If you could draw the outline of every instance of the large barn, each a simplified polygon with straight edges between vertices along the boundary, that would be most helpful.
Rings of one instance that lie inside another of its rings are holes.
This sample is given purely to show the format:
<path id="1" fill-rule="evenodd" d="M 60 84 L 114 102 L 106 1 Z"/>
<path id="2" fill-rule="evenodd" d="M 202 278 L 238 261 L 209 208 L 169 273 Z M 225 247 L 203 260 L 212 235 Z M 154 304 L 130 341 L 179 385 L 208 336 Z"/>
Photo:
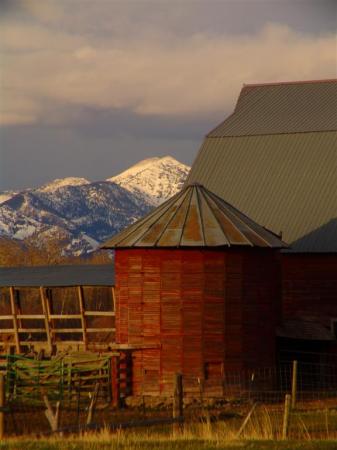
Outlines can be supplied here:
<path id="1" fill-rule="evenodd" d="M 244 85 L 233 113 L 206 136 L 182 193 L 107 242 L 104 247 L 116 249 L 116 341 L 121 344 L 138 344 L 140 351 L 134 353 L 133 393 L 165 393 L 175 371 L 205 380 L 222 376 L 228 370 L 271 365 L 278 359 L 295 357 L 304 360 L 336 355 L 337 307 L 337 185 L 336 174 L 337 152 L 337 80 Z M 254 225 L 258 235 L 262 230 L 275 240 L 270 250 L 261 251 L 259 243 L 255 242 L 248 249 L 242 242 L 223 238 L 226 233 L 244 233 L 245 220 Z M 141 350 L 145 343 L 153 345 L 153 349 Z M 275 249 L 283 247 L 280 236 L 291 248 Z M 223 215 L 213 209 L 215 201 Z"/>
<path id="2" fill-rule="evenodd" d="M 233 113 L 207 135 L 192 168 L 184 189 L 145 217 L 106 242 L 102 247 L 115 250 L 115 275 L 112 266 L 71 270 L 67 268 L 11 269 L 0 271 L 0 351 L 14 350 L 18 353 L 39 347 L 51 353 L 64 348 L 110 352 L 113 359 L 111 378 L 117 399 L 123 385 L 124 395 L 171 395 L 173 374 L 179 372 L 184 375 L 184 386 L 192 392 L 203 384 L 206 395 L 217 385 L 222 396 L 222 382 L 228 372 L 270 367 L 278 361 L 296 359 L 304 361 L 325 362 L 327 358 L 337 359 L 337 80 L 247 85 L 243 87 Z M 27 298 L 35 309 L 24 310 Z"/>
<path id="3" fill-rule="evenodd" d="M 337 80 L 328 80 L 245 85 L 242 89 L 233 113 L 207 135 L 192 168 L 187 183 L 199 182 L 234 205 L 254 220 L 275 232 L 280 233 L 291 248 L 282 254 L 282 302 L 283 326 L 278 330 L 281 348 L 329 351 L 336 330 L 337 316 L 337 92 Z"/>

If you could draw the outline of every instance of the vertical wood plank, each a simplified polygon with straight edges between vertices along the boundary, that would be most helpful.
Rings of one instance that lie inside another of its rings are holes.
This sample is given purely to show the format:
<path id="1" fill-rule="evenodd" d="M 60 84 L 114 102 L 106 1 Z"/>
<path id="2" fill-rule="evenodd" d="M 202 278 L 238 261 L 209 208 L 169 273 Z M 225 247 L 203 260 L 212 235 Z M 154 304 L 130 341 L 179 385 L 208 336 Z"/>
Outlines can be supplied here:
<path id="1" fill-rule="evenodd" d="M 21 315 L 22 313 L 21 305 L 20 292 L 18 289 L 15 293 L 16 299 L 15 297 L 16 303 L 16 309 L 18 314 Z M 20 317 L 18 320 L 18 326 L 19 328 L 23 328 L 22 325 L 22 320 Z"/>
<path id="2" fill-rule="evenodd" d="M 47 341 L 49 351 L 52 352 L 52 343 L 50 326 L 49 319 L 48 311 L 46 301 L 46 299 L 43 286 L 40 286 L 40 296 L 44 318 Z"/>
<path id="3" fill-rule="evenodd" d="M 112 290 L 112 299 L 113 313 L 114 311 L 116 315 L 116 299 L 115 288 L 113 285 Z"/>
<path id="4" fill-rule="evenodd" d="M 78 285 L 77 289 L 78 293 L 79 305 L 81 317 L 82 334 L 83 338 L 83 342 L 85 350 L 87 349 L 87 339 L 86 324 L 85 311 L 84 302 L 83 287 Z"/>
<path id="5" fill-rule="evenodd" d="M 48 288 L 45 296 L 46 300 L 46 306 L 48 317 L 49 319 L 51 314 L 52 314 L 53 308 L 50 303 L 51 300 L 50 295 L 50 288 L 49 290 Z M 54 327 L 55 321 L 51 319 L 50 321 L 51 327 L 51 331 L 53 331 Z"/>
<path id="6" fill-rule="evenodd" d="M 13 325 L 14 335 L 16 350 L 17 353 L 20 353 L 20 340 L 18 330 L 18 325 L 16 307 L 15 302 L 15 298 L 14 287 L 10 287 L 10 296 L 11 310 L 13 318 Z"/>

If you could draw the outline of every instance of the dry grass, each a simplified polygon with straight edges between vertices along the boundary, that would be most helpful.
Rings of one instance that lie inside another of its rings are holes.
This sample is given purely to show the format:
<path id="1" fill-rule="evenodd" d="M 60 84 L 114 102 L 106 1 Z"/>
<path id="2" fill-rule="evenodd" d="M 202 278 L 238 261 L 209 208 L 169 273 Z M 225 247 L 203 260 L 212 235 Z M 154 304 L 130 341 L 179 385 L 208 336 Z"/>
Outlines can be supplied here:
<path id="1" fill-rule="evenodd" d="M 79 436 L 68 436 L 64 437 L 56 436 L 48 438 L 11 438 L 4 440 L 0 443 L 0 450 L 54 450 L 58 449 L 71 450 L 208 450 L 216 449 L 235 450 L 239 449 L 264 450 L 337 450 L 337 440 L 314 440 L 309 428 L 301 416 L 294 424 L 297 430 L 299 439 L 291 441 L 280 441 L 280 417 L 274 414 L 270 414 L 264 407 L 260 407 L 252 416 L 243 434 L 238 439 L 237 434 L 240 423 L 226 422 L 211 423 L 210 421 L 186 424 L 183 431 L 174 434 L 171 427 L 141 429 L 134 431 L 125 431 L 119 430 L 113 433 L 108 430 L 104 429 L 97 433 L 86 433 Z M 325 438 L 330 437 L 326 435 L 325 429 Z"/>

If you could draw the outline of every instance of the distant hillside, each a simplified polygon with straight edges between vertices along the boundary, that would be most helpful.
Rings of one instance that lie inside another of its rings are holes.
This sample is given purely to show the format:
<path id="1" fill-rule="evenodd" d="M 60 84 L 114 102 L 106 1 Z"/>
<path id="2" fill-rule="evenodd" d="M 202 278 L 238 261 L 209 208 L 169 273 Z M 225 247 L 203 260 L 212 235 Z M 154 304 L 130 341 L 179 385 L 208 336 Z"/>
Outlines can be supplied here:
<path id="1" fill-rule="evenodd" d="M 177 161 L 171 157 L 167 156 L 162 158 L 153 158 L 142 161 L 123 172 L 105 181 L 91 182 L 83 178 L 70 178 L 58 179 L 34 189 L 26 189 L 21 192 L 0 192 L 0 236 L 4 239 L 15 239 L 14 248 L 19 240 L 26 245 L 42 249 L 47 248 L 49 243 L 59 244 L 61 253 L 63 257 L 89 255 L 100 243 L 121 230 L 147 213 L 156 205 L 162 202 L 180 190 L 189 172 L 189 167 Z"/>

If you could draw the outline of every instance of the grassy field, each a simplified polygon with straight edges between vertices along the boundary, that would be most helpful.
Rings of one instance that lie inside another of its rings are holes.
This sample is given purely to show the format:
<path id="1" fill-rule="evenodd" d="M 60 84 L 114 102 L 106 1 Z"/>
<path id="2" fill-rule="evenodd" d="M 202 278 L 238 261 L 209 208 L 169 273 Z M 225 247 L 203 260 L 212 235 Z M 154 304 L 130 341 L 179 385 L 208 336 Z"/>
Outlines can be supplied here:
<path id="1" fill-rule="evenodd" d="M 331 441 L 317 441 L 313 440 L 303 441 L 282 441 L 260 440 L 237 440 L 233 441 L 214 439 L 206 439 L 184 436 L 177 438 L 170 438 L 157 435 L 148 435 L 130 434 L 126 435 L 102 433 L 98 435 L 88 435 L 80 437 L 55 438 L 47 439 L 10 439 L 0 443 L 0 450 L 54 450 L 58 449 L 67 450 L 175 450 L 236 450 L 240 449 L 255 450 L 337 450 L 337 440 Z"/>
<path id="2" fill-rule="evenodd" d="M 244 439 L 236 439 L 237 429 L 225 423 L 219 424 L 204 423 L 185 425 L 184 430 L 173 434 L 171 426 L 133 430 L 119 430 L 113 433 L 106 429 L 96 433 L 92 432 L 80 435 L 64 436 L 55 435 L 49 438 L 17 437 L 5 439 L 0 444 L 0 450 L 54 450 L 58 449 L 67 450 L 202 450 L 235 450 L 239 449 L 262 450 L 337 450 L 337 439 L 332 439 L 332 435 L 325 435 L 323 440 L 317 440 L 310 435 L 307 428 L 298 440 L 281 441 L 279 432 L 272 431 L 264 416 L 258 427 L 258 422 L 252 423 L 245 432 Z"/>
<path id="3" fill-rule="evenodd" d="M 25 432 L 21 428 L 22 437 L 9 437 L 0 442 L 0 450 L 54 450 L 58 449 L 67 450 L 196 450 L 224 449 L 229 450 L 239 449 L 266 450 L 337 450 L 337 412 L 334 408 L 330 410 L 323 404 L 314 407 L 322 406 L 320 410 L 308 408 L 294 411 L 290 417 L 288 441 L 281 441 L 283 414 L 282 409 L 273 407 L 267 408 L 263 405 L 257 406 L 247 422 L 243 420 L 247 414 L 248 408 L 241 414 L 229 414 L 222 420 L 212 421 L 210 415 L 206 416 L 201 420 L 200 414 L 193 419 L 193 415 L 185 422 L 183 430 L 179 430 L 173 433 L 172 425 L 159 425 L 148 427 L 125 429 L 112 432 L 106 428 L 98 432 L 88 432 L 81 435 L 54 435 L 50 437 L 34 437 L 34 420 L 25 413 Z M 39 432 L 48 433 L 48 426 L 45 422 Z M 240 427 L 245 422 L 244 430 Z"/>

